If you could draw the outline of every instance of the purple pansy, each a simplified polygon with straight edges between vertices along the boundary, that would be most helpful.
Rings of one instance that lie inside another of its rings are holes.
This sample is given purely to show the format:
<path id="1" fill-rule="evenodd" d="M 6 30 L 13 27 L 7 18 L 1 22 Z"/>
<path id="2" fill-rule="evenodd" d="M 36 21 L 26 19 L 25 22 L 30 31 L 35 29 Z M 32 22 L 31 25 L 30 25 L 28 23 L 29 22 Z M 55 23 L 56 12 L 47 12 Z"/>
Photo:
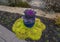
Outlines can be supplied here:
<path id="1" fill-rule="evenodd" d="M 25 16 L 30 17 L 35 17 L 36 12 L 35 11 L 30 9 L 31 10 L 26 10 L 24 11 L 25 15 Z"/>
<path id="2" fill-rule="evenodd" d="M 34 25 L 35 21 L 35 16 L 36 12 L 35 11 L 30 9 L 31 10 L 26 10 L 24 11 L 25 15 L 23 17 L 24 22 L 25 26 L 29 27 L 30 28 Z"/>

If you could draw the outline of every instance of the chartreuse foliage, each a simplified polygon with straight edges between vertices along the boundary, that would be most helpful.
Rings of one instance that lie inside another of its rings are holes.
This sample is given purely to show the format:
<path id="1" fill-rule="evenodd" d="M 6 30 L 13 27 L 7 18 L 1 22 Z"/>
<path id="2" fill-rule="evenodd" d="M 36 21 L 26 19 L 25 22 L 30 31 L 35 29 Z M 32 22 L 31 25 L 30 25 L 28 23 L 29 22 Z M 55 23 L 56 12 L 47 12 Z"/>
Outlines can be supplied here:
<path id="1" fill-rule="evenodd" d="M 14 22 L 16 23 L 13 24 L 12 30 L 16 35 L 19 39 L 25 39 L 29 38 L 33 40 L 39 40 L 41 38 L 43 30 L 47 29 L 46 28 L 46 26 L 39 20 L 41 19 L 36 18 L 35 23 L 33 27 L 29 28 L 24 25 L 23 20 L 22 18 L 18 18 L 20 19 L 16 19 L 18 20 Z"/>
<path id="2" fill-rule="evenodd" d="M 30 8 L 31 7 L 27 2 L 19 1 L 21 2 L 10 3 L 10 5 L 8 6 L 19 7 Z"/>
<path id="3" fill-rule="evenodd" d="M 57 17 L 55 20 L 55 25 L 56 23 L 59 27 L 60 25 L 60 17 Z"/>

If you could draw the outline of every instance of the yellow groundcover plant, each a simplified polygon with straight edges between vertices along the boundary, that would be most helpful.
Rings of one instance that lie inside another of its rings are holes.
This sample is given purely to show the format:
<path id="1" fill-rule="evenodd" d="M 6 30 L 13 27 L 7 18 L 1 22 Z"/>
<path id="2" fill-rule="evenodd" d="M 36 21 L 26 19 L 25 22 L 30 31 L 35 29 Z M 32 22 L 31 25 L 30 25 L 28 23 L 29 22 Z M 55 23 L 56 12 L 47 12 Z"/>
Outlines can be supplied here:
<path id="1" fill-rule="evenodd" d="M 16 20 L 12 27 L 12 30 L 16 35 L 19 39 L 25 39 L 29 38 L 33 40 L 37 40 L 41 39 L 42 33 L 46 28 L 46 26 L 39 20 L 41 19 L 36 18 L 35 21 L 35 23 L 33 27 L 29 28 L 24 25 L 23 20 L 24 19 L 20 18 Z"/>

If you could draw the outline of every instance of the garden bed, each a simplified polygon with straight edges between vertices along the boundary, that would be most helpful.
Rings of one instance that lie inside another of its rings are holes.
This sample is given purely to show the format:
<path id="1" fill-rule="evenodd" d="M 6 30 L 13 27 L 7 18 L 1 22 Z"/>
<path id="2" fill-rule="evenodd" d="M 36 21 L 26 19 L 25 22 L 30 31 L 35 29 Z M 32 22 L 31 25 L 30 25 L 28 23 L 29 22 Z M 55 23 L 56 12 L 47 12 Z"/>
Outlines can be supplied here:
<path id="1" fill-rule="evenodd" d="M 35 41 L 30 39 L 26 39 L 27 42 L 60 42 L 59 38 L 60 40 L 60 26 L 59 28 L 56 24 L 55 26 L 55 21 L 51 19 L 39 16 L 36 16 L 36 17 L 41 19 L 42 22 L 46 25 L 46 29 L 43 33 L 43 34 L 40 40 Z M 17 19 L 20 18 L 21 18 L 22 15 L 21 15 L 17 13 L 13 13 L 2 11 L 0 11 L 0 24 L 4 26 L 9 30 L 12 31 L 12 26 Z"/>

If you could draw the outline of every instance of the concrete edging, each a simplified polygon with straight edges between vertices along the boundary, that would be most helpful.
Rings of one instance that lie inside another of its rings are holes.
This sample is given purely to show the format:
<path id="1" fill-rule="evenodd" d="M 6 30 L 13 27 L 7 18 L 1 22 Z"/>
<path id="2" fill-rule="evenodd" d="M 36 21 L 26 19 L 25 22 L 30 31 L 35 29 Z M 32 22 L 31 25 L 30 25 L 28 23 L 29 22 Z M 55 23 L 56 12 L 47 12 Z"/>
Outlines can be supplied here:
<path id="1" fill-rule="evenodd" d="M 24 13 L 23 13 L 25 9 L 30 9 L 32 8 L 27 8 L 15 7 L 4 6 L 0 5 L 0 9 L 1 11 L 5 11 L 13 13 L 18 13 L 24 15 Z M 57 17 L 55 16 L 60 16 L 60 13 L 55 13 L 51 14 L 43 12 L 44 11 L 37 9 L 33 9 L 38 13 L 35 15 L 44 17 L 48 18 L 52 18 L 53 19 Z"/>

